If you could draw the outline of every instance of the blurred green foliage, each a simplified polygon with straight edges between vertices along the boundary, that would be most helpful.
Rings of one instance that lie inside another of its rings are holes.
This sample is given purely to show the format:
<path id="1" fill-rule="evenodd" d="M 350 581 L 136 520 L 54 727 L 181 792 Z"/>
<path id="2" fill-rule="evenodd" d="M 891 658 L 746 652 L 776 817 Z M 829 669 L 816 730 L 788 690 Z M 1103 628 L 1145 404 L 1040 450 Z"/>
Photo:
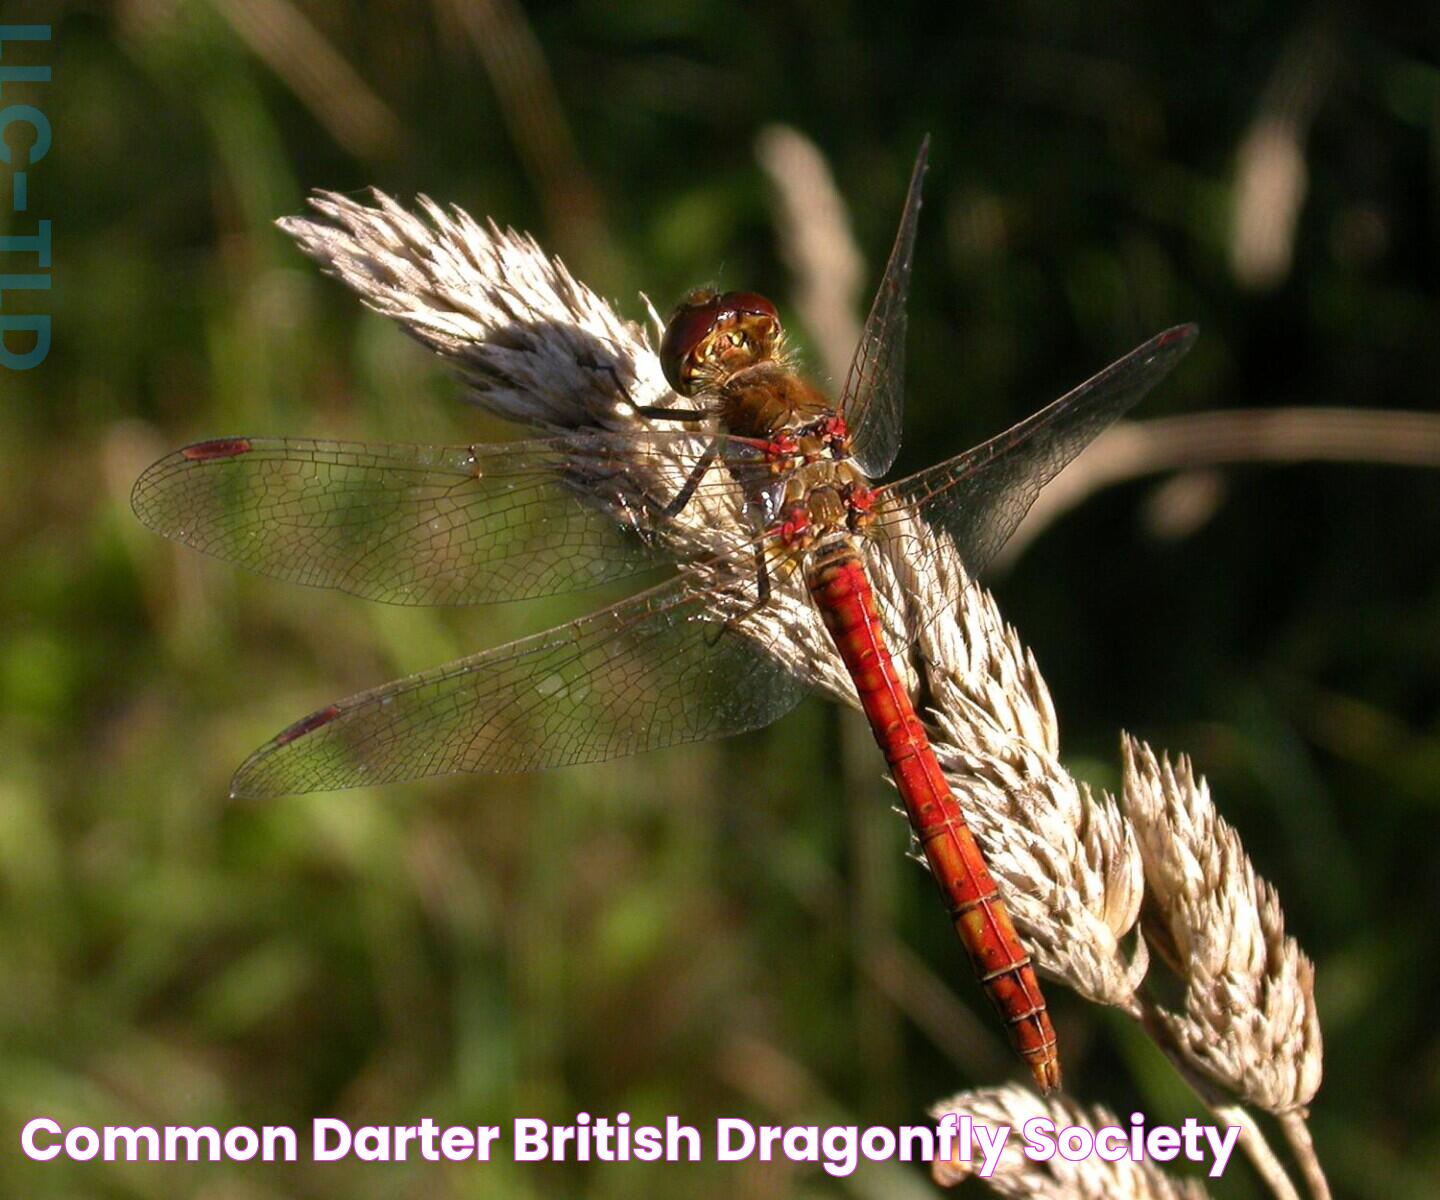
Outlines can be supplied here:
<path id="1" fill-rule="evenodd" d="M 30 175 L 31 214 L 54 221 L 54 349 L 44 366 L 0 383 L 0 1191 L 15 1196 L 369 1197 L 926 1194 L 919 1171 L 876 1167 L 845 1181 L 778 1163 L 675 1168 L 25 1165 L 16 1160 L 19 1121 L 44 1112 L 67 1124 L 393 1122 L 487 1123 L 588 1112 L 899 1124 L 958 1088 L 1016 1075 L 906 845 L 863 729 L 814 702 L 762 735 L 542 776 L 449 781 L 243 807 L 225 801 L 228 773 L 265 736 L 323 701 L 583 612 L 591 596 L 463 612 L 395 610 L 249 577 L 154 539 L 129 514 L 128 485 L 148 461 L 188 439 L 231 432 L 474 442 L 508 432 L 463 406 L 433 360 L 318 274 L 271 225 L 316 186 L 426 193 L 532 231 L 633 317 L 704 279 L 788 295 L 755 134 L 778 119 L 807 132 L 828 154 L 871 263 L 882 259 L 919 135 L 936 138 L 912 310 L 906 470 L 993 433 L 1166 324 L 1198 319 L 1203 341 L 1146 413 L 1303 404 L 1434 410 L 1440 351 L 1440 80 L 1432 41 L 1404 19 L 1238 0 L 1174 7 L 1036 2 L 943 14 L 936 4 L 547 3 L 507 5 L 130 0 L 114 5 L 15 2 L 6 21 L 54 21 L 53 85 L 29 90 L 53 122 L 54 148 Z M 1434 473 L 1373 466 L 1299 465 L 1225 470 L 1218 508 L 1183 536 L 1154 537 L 1139 519 L 1151 485 L 1113 488 L 1049 530 L 999 590 L 1053 686 L 1070 763 L 1113 789 L 1119 728 L 1193 754 L 1317 964 L 1328 1059 L 1313 1129 L 1339 1194 L 1360 1197 L 1433 1197 L 1440 1174 L 1440 1043 L 1433 1016 L 1440 965 L 1440 585 Z M 1176 1122 L 1196 1105 L 1135 1029 L 1052 988 L 1073 1093 Z M 1287 266 L 1249 286 L 1234 254 L 1240 146 L 1268 112 L 1298 130 L 1305 188 Z M 514 81 L 529 52 L 554 76 L 555 107 Z M 1214 1194 L 1258 1194 L 1242 1164 Z"/>

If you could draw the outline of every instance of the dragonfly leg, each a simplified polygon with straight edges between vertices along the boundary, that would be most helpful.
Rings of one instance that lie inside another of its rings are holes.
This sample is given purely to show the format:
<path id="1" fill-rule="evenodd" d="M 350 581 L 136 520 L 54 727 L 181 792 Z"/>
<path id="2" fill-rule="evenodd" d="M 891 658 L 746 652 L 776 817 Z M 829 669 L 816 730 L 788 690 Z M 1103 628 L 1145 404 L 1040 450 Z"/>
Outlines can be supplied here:
<path id="1" fill-rule="evenodd" d="M 771 582 L 767 558 L 763 545 L 757 544 L 754 548 L 755 563 L 757 583 L 757 598 L 755 603 L 746 615 L 768 604 L 771 596 Z"/>
<path id="2" fill-rule="evenodd" d="M 747 619 L 769 603 L 772 589 L 767 557 L 763 545 L 757 544 L 754 548 L 756 575 L 756 599 L 740 613 L 725 620 L 714 632 L 714 641 L 718 641 L 725 633 L 737 629 Z"/>
<path id="3" fill-rule="evenodd" d="M 631 405 L 636 415 L 650 419 L 680 422 L 698 422 L 707 420 L 715 415 L 713 411 L 706 409 L 672 408 L 650 405 Z"/>
<path id="4" fill-rule="evenodd" d="M 712 440 L 695 464 L 681 489 L 676 494 L 660 511 L 660 517 L 668 520 L 678 516 L 692 498 L 703 478 L 713 464 L 718 454 L 718 441 Z"/>
<path id="5" fill-rule="evenodd" d="M 626 402 L 633 406 L 633 400 L 629 391 L 624 382 L 616 365 L 609 361 L 602 361 L 595 357 L 583 356 L 578 359 L 580 365 L 591 370 L 608 374 L 611 378 L 616 389 Z"/>

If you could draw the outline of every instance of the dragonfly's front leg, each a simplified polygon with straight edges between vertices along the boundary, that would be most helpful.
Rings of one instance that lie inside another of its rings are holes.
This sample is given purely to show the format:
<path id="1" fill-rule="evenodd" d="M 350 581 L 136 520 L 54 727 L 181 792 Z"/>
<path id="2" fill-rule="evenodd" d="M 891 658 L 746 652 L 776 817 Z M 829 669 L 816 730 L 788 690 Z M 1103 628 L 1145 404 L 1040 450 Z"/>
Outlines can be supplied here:
<path id="1" fill-rule="evenodd" d="M 660 511 L 661 517 L 667 520 L 673 519 L 680 514 L 694 495 L 700 483 L 715 461 L 718 455 L 719 445 L 717 440 L 712 439 L 692 469 L 682 487 L 676 494 Z"/>
<path id="2" fill-rule="evenodd" d="M 589 369 L 610 375 L 616 389 L 637 415 L 645 418 L 681 422 L 697 422 L 707 420 L 717 415 L 714 411 L 706 409 L 686 409 L 668 408 L 652 405 L 636 405 L 616 366 L 611 362 L 582 358 L 579 364 Z"/>
<path id="3" fill-rule="evenodd" d="M 709 409 L 670 408 L 652 405 L 631 405 L 636 415 L 649 419 L 679 422 L 699 422 L 709 420 L 717 414 Z"/>
<path id="4" fill-rule="evenodd" d="M 769 603 L 772 592 L 772 588 L 767 556 L 763 543 L 757 543 L 754 547 L 754 556 L 756 576 L 756 599 L 739 613 L 728 618 L 716 629 L 713 640 L 717 642 L 724 633 L 738 629 L 741 624 Z"/>

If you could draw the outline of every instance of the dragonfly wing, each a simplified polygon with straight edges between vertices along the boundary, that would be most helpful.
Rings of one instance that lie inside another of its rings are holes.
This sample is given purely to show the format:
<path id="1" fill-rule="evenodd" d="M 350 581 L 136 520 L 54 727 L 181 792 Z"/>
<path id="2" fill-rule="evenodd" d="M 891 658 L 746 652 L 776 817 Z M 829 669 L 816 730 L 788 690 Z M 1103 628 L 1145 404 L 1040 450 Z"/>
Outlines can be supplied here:
<path id="1" fill-rule="evenodd" d="M 915 514 L 953 540 L 970 575 L 978 574 L 1009 538 L 1042 489 L 1099 434 L 1164 379 L 1195 341 L 1197 327 L 1185 324 L 1158 335 L 1045 408 L 979 447 L 883 488 L 875 524 L 898 534 Z M 919 543 L 913 552 L 923 557 L 938 550 Z"/>
<path id="2" fill-rule="evenodd" d="M 266 575 L 391 603 L 415 605 L 470 604 L 541 596 L 625 577 L 667 559 L 655 517 L 684 483 L 688 464 L 699 460 L 707 441 L 703 434 L 587 434 L 486 446 L 393 446 L 301 439 L 231 438 L 197 444 L 162 458 L 139 477 L 131 503 L 141 522 L 167 537 Z M 701 482 L 702 489 L 733 487 L 724 469 L 714 469 Z"/>
<path id="3" fill-rule="evenodd" d="M 903 419 L 906 311 L 923 180 L 927 164 L 929 136 L 921 144 L 912 172 L 907 198 L 892 250 L 846 379 L 839 407 L 850 430 L 853 454 L 861 469 L 873 479 L 887 472 L 898 453 Z"/>
<path id="4" fill-rule="evenodd" d="M 260 798 L 465 772 L 501 773 L 604 760 L 646 750 L 758 728 L 777 720 L 804 695 L 805 686 L 743 635 L 714 617 L 717 595 L 696 591 L 684 577 L 585 618 L 338 702 L 292 725 L 255 753 L 240 768 L 231 784 L 234 795 Z"/>

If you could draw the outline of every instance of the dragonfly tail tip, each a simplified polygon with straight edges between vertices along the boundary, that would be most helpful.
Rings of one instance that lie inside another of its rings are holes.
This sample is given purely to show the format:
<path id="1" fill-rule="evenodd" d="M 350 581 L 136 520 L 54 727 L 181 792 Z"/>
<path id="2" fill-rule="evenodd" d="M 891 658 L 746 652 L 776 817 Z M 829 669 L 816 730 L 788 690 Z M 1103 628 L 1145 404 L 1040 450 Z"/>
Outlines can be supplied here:
<path id="1" fill-rule="evenodd" d="M 1028 1064 L 1037 1087 L 1042 1095 L 1051 1095 L 1056 1093 L 1062 1088 L 1062 1076 L 1059 1060 L 1053 1054 L 1045 1058 L 1032 1061 Z"/>

